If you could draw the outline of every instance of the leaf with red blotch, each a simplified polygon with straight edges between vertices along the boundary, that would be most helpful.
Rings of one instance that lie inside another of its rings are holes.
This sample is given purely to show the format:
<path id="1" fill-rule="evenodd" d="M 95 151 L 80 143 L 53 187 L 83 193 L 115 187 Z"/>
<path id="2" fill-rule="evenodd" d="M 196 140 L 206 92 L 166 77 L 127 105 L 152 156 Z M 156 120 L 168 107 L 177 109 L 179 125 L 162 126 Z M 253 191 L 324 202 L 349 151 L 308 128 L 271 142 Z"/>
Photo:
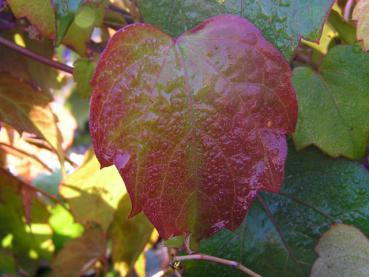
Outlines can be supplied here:
<path id="1" fill-rule="evenodd" d="M 90 130 L 96 154 L 103 167 L 115 164 L 126 184 L 132 203 L 131 216 L 143 211 L 164 239 L 191 232 L 196 238 L 208 237 L 225 227 L 232 230 L 238 227 L 259 190 L 278 191 L 282 182 L 287 148 L 285 135 L 295 130 L 297 111 L 296 97 L 291 82 L 291 69 L 281 54 L 264 38 L 259 30 L 245 19 L 232 15 L 223 15 L 210 18 L 195 28 L 174 39 L 153 26 L 146 24 L 131 25 L 117 32 L 110 41 L 100 60 L 92 82 L 93 90 L 90 115 Z"/>

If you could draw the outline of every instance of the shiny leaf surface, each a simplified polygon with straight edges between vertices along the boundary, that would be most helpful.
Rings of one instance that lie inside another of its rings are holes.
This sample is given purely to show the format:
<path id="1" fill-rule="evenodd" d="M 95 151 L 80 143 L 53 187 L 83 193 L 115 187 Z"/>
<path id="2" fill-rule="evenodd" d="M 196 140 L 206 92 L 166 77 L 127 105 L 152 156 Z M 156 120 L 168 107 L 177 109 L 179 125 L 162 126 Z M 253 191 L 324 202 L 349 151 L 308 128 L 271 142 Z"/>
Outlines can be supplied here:
<path id="1" fill-rule="evenodd" d="M 359 230 L 351 225 L 339 224 L 334 226 L 324 234 L 319 241 L 316 250 L 320 257 L 313 265 L 311 273 L 311 277 L 318 277 L 351 276 L 364 277 L 369 276 L 369 242 L 366 236 Z"/>
<path id="2" fill-rule="evenodd" d="M 298 124 L 293 137 L 298 150 L 312 143 L 333 157 L 342 156 L 358 160 L 364 156 L 369 138 L 369 85 L 369 56 L 358 47 L 350 46 L 338 46 L 330 50 L 318 69 L 319 73 L 308 67 L 299 67 L 294 70 L 293 83 L 298 97 L 299 107 Z"/>
<path id="3" fill-rule="evenodd" d="M 238 261 L 265 277 L 284 276 L 288 277 L 309 276 L 311 267 L 317 257 L 314 249 L 321 235 L 336 221 L 354 225 L 369 235 L 369 173 L 363 166 L 357 163 L 343 159 L 332 159 L 313 148 L 297 152 L 290 146 L 286 166 L 285 182 L 282 188 L 282 192 L 292 197 L 270 193 L 261 195 L 270 210 L 274 221 L 280 228 L 280 234 L 275 226 L 258 201 L 254 203 L 243 224 L 233 233 L 226 230 L 209 239 L 201 241 L 200 248 L 201 252 Z M 187 276 L 239 276 L 239 271 L 208 263 L 195 263 L 187 265 Z M 293 258 L 289 254 L 286 245 L 290 248 Z M 286 243 L 281 240 L 281 233 Z M 325 216 L 317 211 L 325 212 Z M 307 206 L 297 201 L 303 201 Z"/>
<path id="4" fill-rule="evenodd" d="M 92 82 L 93 88 L 90 116 L 90 130 L 96 154 L 103 167 L 115 164 L 124 180 L 132 202 L 132 216 L 143 210 L 164 239 L 189 232 L 199 237 L 211 235 L 225 227 L 234 230 L 242 221 L 258 190 L 278 191 L 283 177 L 284 162 L 287 150 L 285 135 L 294 130 L 297 111 L 295 96 L 290 80 L 291 74 L 289 65 L 274 47 L 263 38 L 259 30 L 242 17 L 230 15 L 212 17 L 175 40 L 148 24 L 135 24 L 122 29 L 112 38 L 100 60 Z"/>
<path id="5" fill-rule="evenodd" d="M 289 0 L 285 1 L 275 0 L 262 1 L 252 0 L 207 0 L 203 1 L 195 0 L 184 0 L 180 1 L 164 0 L 138 0 L 141 13 L 145 22 L 151 23 L 161 28 L 170 34 L 175 36 L 179 35 L 183 32 L 192 28 L 197 24 L 211 16 L 227 13 L 243 16 L 249 20 L 261 29 L 265 37 L 271 42 L 288 58 L 290 58 L 301 37 L 311 40 L 317 40 L 325 18 L 331 7 L 334 1 L 330 0 L 316 0 L 312 1 L 298 0 Z"/>

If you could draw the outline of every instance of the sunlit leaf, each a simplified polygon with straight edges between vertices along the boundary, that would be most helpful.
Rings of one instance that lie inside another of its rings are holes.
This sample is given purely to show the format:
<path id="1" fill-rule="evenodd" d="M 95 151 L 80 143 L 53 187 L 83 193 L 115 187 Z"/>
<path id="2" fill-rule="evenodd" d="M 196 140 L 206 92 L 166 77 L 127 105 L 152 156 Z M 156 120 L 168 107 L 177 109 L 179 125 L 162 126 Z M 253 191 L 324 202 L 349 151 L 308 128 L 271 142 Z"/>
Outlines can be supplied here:
<path id="1" fill-rule="evenodd" d="M 66 199 L 77 222 L 87 225 L 92 222 L 100 224 L 104 231 L 107 230 L 113 218 L 114 213 L 120 200 L 125 192 L 124 184 L 118 172 L 114 166 L 100 170 L 100 165 L 92 150 L 86 154 L 85 160 L 83 165 L 73 173 L 65 178 L 60 188 L 61 195 Z"/>
<path id="2" fill-rule="evenodd" d="M 267 193 L 262 195 L 266 204 L 269 208 L 275 223 L 279 226 L 280 234 L 260 204 L 255 202 L 243 223 L 235 233 L 225 230 L 210 239 L 200 241 L 200 251 L 209 254 L 238 261 L 265 277 L 280 276 L 286 277 L 309 276 L 312 265 L 317 257 L 314 249 L 321 235 L 328 229 L 334 221 L 341 221 L 347 224 L 353 224 L 369 235 L 369 171 L 358 163 L 342 159 L 332 159 L 320 153 L 317 149 L 311 148 L 302 151 L 296 152 L 291 144 L 289 150 L 284 184 L 281 191 L 289 196 Z M 238 271 L 227 267 L 204 262 L 195 262 L 190 265 L 185 265 L 187 270 L 185 276 L 240 276 Z M 291 256 L 286 246 L 291 250 Z M 285 243 L 281 240 L 283 235 Z"/>
<path id="3" fill-rule="evenodd" d="M 103 231 L 97 228 L 88 228 L 82 236 L 71 241 L 67 242 L 56 258 L 52 265 L 53 272 L 51 274 L 52 277 L 63 277 L 80 276 L 89 269 L 93 267 L 95 263 L 104 260 L 106 248 L 106 239 Z"/>
<path id="4" fill-rule="evenodd" d="M 365 0 L 359 0 L 354 9 L 352 16 L 353 20 L 357 21 L 357 36 L 358 40 L 361 40 L 363 44 L 363 48 L 367 51 L 369 50 L 369 1 Z"/>
<path id="5" fill-rule="evenodd" d="M 52 232 L 50 227 L 47 223 L 49 215 L 45 206 L 36 198 L 32 198 L 31 215 L 31 224 L 26 225 L 21 193 L 23 185 L 20 181 L 9 173 L 0 169 L 0 244 L 0 251 L 5 248 L 13 254 L 16 260 L 16 264 L 31 274 L 37 267 L 41 260 L 50 259 L 53 248 L 53 244 L 51 240 L 51 236 Z"/>
<path id="6" fill-rule="evenodd" d="M 45 139 L 61 158 L 63 157 L 61 145 L 61 135 L 56 124 L 56 118 L 48 105 L 52 100 L 50 96 L 46 93 L 33 87 L 27 83 L 17 79 L 5 73 L 0 73 L 0 121 L 4 122 L 12 126 L 19 132 L 26 132 L 34 135 L 39 138 Z"/>
<path id="7" fill-rule="evenodd" d="M 206 19 L 212 16 L 226 13 L 230 13 L 243 16 L 261 29 L 265 37 L 270 41 L 288 58 L 290 58 L 301 37 L 305 38 L 312 41 L 317 40 L 320 36 L 321 27 L 334 1 L 332 0 L 317 0 L 313 1 L 297 0 L 270 0 L 266 1 L 250 0 L 207 0 L 203 1 L 193 0 L 183 0 L 179 1 L 165 0 L 138 0 L 141 13 L 145 22 L 151 23 L 161 28 L 173 36 L 178 36 L 183 32 L 192 28 L 197 24 Z"/>
<path id="8" fill-rule="evenodd" d="M 114 220 L 111 227 L 112 249 L 112 256 L 115 269 L 120 272 L 121 276 L 128 276 L 132 271 L 137 260 L 150 240 L 151 235 L 153 231 L 153 226 L 143 214 L 140 214 L 132 218 L 128 218 L 131 207 L 130 201 L 128 195 L 125 195 L 121 200 L 115 213 Z"/>
<path id="9" fill-rule="evenodd" d="M 316 248 L 316 251 L 320 257 L 313 265 L 311 273 L 311 277 L 325 277 L 346 276 L 365 277 L 369 276 L 369 242 L 367 237 L 358 229 L 349 225 L 339 224 L 334 226 L 329 230 L 323 234 Z"/>
<path id="10" fill-rule="evenodd" d="M 242 221 L 258 190 L 278 191 L 283 178 L 284 162 L 287 150 L 285 135 L 294 130 L 297 111 L 295 96 L 290 80 L 291 74 L 289 65 L 275 48 L 263 38 L 259 30 L 242 17 L 225 15 L 212 18 L 176 39 L 147 24 L 132 25 L 122 29 L 112 38 L 99 62 L 92 84 L 93 88 L 90 116 L 90 130 L 97 157 L 103 167 L 115 165 L 124 179 L 132 202 L 132 216 L 141 211 L 145 213 L 164 239 L 190 232 L 197 237 L 209 236 L 223 228 L 236 229 Z"/>
<path id="11" fill-rule="evenodd" d="M 319 67 L 319 72 L 307 67 L 299 67 L 294 70 L 293 83 L 298 96 L 299 110 L 297 129 L 293 137 L 298 150 L 308 145 L 313 144 L 332 156 L 336 157 L 341 155 L 352 159 L 361 159 L 364 155 L 368 144 L 369 136 L 369 84 L 369 56 L 358 47 L 350 46 L 338 46 L 331 49 Z"/>
<path id="12" fill-rule="evenodd" d="M 7 2 L 15 16 L 18 18 L 26 17 L 40 32 L 43 36 L 54 39 L 56 32 L 55 27 L 55 18 L 54 11 L 50 0 L 7 0 Z"/>

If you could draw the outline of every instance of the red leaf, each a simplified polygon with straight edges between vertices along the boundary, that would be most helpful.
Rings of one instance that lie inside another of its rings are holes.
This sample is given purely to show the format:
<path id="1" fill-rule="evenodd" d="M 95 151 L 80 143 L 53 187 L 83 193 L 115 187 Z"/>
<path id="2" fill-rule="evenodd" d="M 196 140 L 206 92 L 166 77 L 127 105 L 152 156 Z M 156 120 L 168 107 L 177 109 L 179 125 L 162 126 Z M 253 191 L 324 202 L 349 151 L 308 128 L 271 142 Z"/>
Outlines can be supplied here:
<path id="1" fill-rule="evenodd" d="M 242 221 L 258 190 L 278 191 L 282 181 L 287 148 L 285 135 L 293 131 L 296 123 L 297 107 L 294 91 L 290 81 L 291 75 L 290 67 L 279 52 L 265 39 L 256 27 L 241 17 L 229 15 L 212 17 L 175 40 L 149 24 L 130 25 L 116 33 L 109 43 L 100 60 L 92 83 L 93 89 L 90 117 L 90 130 L 97 157 L 103 167 L 115 164 L 124 180 L 132 202 L 131 216 L 143 211 L 165 239 L 175 235 L 191 233 L 200 238 L 208 236 L 225 227 L 234 230 Z"/>

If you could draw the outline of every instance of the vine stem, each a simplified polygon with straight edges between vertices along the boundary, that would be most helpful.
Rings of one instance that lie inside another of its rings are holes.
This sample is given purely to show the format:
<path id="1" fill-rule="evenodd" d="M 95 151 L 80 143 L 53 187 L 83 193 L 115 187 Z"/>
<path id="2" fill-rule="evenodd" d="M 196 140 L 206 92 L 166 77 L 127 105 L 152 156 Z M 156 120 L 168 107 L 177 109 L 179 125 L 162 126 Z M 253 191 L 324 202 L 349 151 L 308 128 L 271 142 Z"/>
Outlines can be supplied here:
<path id="1" fill-rule="evenodd" d="M 54 68 L 65 72 L 71 74 L 73 74 L 73 67 L 68 66 L 68 65 L 54 61 L 38 54 L 26 48 L 19 46 L 16 44 L 2 37 L 0 37 L 0 44 L 16 51 L 26 56 L 39 62 Z"/>
<path id="2" fill-rule="evenodd" d="M 262 276 L 248 268 L 241 264 L 235 261 L 225 259 L 200 253 L 196 253 L 196 254 L 187 255 L 183 256 L 178 256 L 174 257 L 174 262 L 179 262 L 193 260 L 201 260 L 208 261 L 228 266 L 235 268 L 239 270 L 244 273 L 245 273 L 252 277 L 262 277 Z"/>
<path id="3" fill-rule="evenodd" d="M 347 23 L 349 21 L 350 17 L 351 10 L 354 3 L 354 0 L 348 0 L 344 8 L 344 19 Z"/>

